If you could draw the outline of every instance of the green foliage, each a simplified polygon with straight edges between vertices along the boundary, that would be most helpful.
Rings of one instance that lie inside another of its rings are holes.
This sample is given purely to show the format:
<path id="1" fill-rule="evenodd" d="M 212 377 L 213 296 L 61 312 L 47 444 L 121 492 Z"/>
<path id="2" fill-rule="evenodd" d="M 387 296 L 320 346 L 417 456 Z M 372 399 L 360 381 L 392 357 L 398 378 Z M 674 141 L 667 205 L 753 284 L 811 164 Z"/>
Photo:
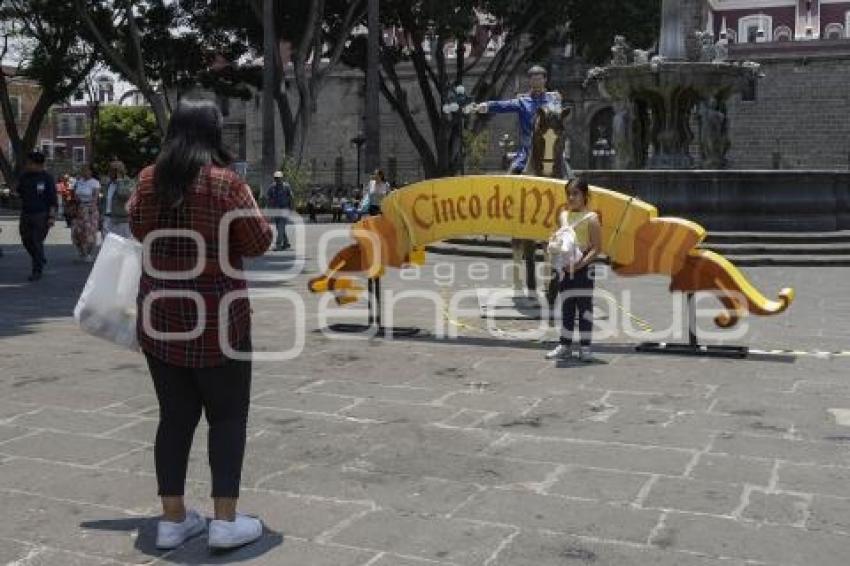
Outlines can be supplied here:
<path id="1" fill-rule="evenodd" d="M 76 90 L 94 66 L 97 58 L 78 32 L 80 26 L 77 12 L 71 3 L 45 0 L 1 0 L 0 5 L 0 58 L 5 66 L 0 71 L 0 107 L 11 113 L 8 87 L 11 76 L 25 77 L 36 82 L 41 90 L 38 99 L 19 127 L 14 120 L 2 120 L 8 142 L 0 150 L 0 171 L 7 182 L 14 184 L 21 170 L 25 155 L 36 145 L 39 131 L 51 107 L 67 98 Z M 15 70 L 9 73 L 7 65 Z"/>
<path id="2" fill-rule="evenodd" d="M 568 34 L 576 48 L 576 52 L 592 63 L 600 64 L 609 62 L 611 57 L 610 49 L 615 35 L 624 35 L 629 43 L 634 47 L 644 49 L 652 47 L 657 42 L 661 17 L 661 0 L 568 0 L 572 4 L 569 30 Z"/>
<path id="3" fill-rule="evenodd" d="M 487 129 L 477 133 L 470 130 L 464 130 L 463 137 L 466 164 L 468 173 L 481 173 L 481 165 L 489 150 L 491 139 L 491 131 Z"/>
<path id="4" fill-rule="evenodd" d="M 114 154 L 127 166 L 129 176 L 135 176 L 140 169 L 154 161 L 160 144 L 160 135 L 153 112 L 148 107 L 132 107 L 110 106 L 99 109 L 94 151 L 97 169 L 103 172 Z"/>
<path id="5" fill-rule="evenodd" d="M 280 167 L 284 180 L 289 183 L 295 195 L 296 204 L 299 208 L 305 204 L 309 193 L 309 185 L 311 178 L 311 172 L 306 165 L 299 165 L 296 159 L 291 156 L 285 156 Z M 267 179 L 267 183 L 272 182 Z"/>

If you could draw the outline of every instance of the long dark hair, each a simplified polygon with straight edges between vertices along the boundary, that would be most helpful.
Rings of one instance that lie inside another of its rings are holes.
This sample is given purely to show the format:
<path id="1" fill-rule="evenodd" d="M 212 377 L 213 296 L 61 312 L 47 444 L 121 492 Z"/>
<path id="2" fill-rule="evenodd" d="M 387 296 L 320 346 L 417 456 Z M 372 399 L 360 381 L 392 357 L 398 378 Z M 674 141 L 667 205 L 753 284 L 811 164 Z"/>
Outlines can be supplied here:
<path id="1" fill-rule="evenodd" d="M 154 167 L 154 185 L 161 203 L 172 208 L 180 206 L 183 202 L 186 191 L 195 181 L 202 167 L 211 163 L 220 166 L 229 165 L 232 159 L 222 142 L 222 115 L 215 104 L 206 100 L 196 100 L 182 99 L 170 119 L 165 139 Z"/>
<path id="2" fill-rule="evenodd" d="M 581 176 L 579 176 L 568 182 L 565 186 L 565 192 L 571 187 L 581 192 L 584 199 L 585 205 L 587 205 L 589 201 L 589 185 L 587 179 Z"/>

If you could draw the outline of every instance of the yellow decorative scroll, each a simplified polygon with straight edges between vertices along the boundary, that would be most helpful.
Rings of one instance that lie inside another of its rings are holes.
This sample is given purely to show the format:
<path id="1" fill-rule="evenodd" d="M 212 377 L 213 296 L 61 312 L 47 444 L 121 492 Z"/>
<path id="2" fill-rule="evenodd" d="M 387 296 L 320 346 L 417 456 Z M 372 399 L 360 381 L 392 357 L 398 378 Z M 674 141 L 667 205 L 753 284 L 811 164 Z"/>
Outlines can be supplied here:
<path id="1" fill-rule="evenodd" d="M 354 243 L 337 254 L 331 262 L 329 273 L 309 281 L 309 289 L 314 292 L 334 292 L 341 303 L 354 301 L 363 288 L 350 278 L 337 278 L 336 273 L 362 273 L 369 277 L 380 276 L 386 267 L 400 268 L 407 264 L 424 262 L 424 247 L 431 243 L 459 236 L 486 235 L 545 241 L 555 229 L 566 200 L 564 181 L 549 178 L 495 175 L 458 177 L 423 181 L 395 191 L 382 202 L 382 215 L 361 220 L 352 227 Z M 726 327 L 734 325 L 744 310 L 757 315 L 774 315 L 786 310 L 795 297 L 792 289 L 782 289 L 777 300 L 769 300 L 750 284 L 739 270 L 722 256 L 697 248 L 707 234 L 703 226 L 684 219 L 658 216 L 657 209 L 646 202 L 608 189 L 592 187 L 589 207 L 599 214 L 602 231 L 602 253 L 609 257 L 615 272 L 623 276 L 656 274 L 672 277 L 671 291 L 717 291 L 727 311 L 716 318 L 717 325 Z"/>

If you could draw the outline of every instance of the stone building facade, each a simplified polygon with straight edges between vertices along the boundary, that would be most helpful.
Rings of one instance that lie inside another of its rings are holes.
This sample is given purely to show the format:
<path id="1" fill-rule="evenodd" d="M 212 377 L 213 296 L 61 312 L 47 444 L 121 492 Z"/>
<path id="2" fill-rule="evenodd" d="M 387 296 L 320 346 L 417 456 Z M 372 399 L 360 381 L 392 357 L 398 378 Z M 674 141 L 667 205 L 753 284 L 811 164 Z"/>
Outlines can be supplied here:
<path id="1" fill-rule="evenodd" d="M 725 28 L 729 38 L 731 59 L 759 61 L 765 75 L 747 95 L 733 97 L 728 108 L 731 147 L 729 158 L 732 169 L 850 169 L 850 100 L 846 89 L 850 81 L 850 1 L 820 0 L 685 0 L 690 30 L 713 29 L 717 38 Z M 306 147 L 304 162 L 315 185 L 353 187 L 356 180 L 357 149 L 350 141 L 362 130 L 361 116 L 364 105 L 364 80 L 362 72 L 341 68 L 330 75 L 321 93 Z M 611 142 L 612 107 L 599 93 L 595 84 L 584 84 L 590 65 L 571 54 L 571 48 L 554 48 L 546 62 L 550 72 L 550 88 L 559 90 L 570 111 L 567 153 L 573 169 L 607 169 L 613 165 Z M 381 102 L 381 165 L 392 180 L 400 186 L 423 178 L 420 158 L 400 121 L 383 98 Z M 258 95 L 249 101 L 227 101 L 226 131 L 251 171 L 259 170 L 261 135 L 260 99 Z M 482 171 L 503 171 L 506 148 L 499 143 L 506 133 L 512 142 L 517 139 L 515 118 L 511 116 L 493 116 L 487 127 L 490 133 L 488 149 L 479 166 Z M 401 69 L 414 113 L 423 133 L 428 137 L 427 120 L 412 69 Z M 524 73 L 513 79 L 511 96 L 526 89 Z M 477 79 L 475 69 L 470 75 L 468 87 Z M 278 136 L 278 147 L 282 147 L 282 136 Z"/>

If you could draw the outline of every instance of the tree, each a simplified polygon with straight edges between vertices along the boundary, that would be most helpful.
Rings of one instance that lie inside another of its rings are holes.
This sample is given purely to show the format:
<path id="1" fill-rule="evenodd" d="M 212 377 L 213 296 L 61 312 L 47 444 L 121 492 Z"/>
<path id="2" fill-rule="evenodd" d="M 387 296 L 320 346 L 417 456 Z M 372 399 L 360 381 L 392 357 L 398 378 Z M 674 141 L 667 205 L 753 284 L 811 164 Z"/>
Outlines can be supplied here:
<path id="1" fill-rule="evenodd" d="M 581 53 L 597 58 L 609 48 L 615 32 L 627 32 L 638 41 L 658 28 L 659 0 L 644 3 L 609 0 L 538 0 L 521 2 L 513 0 L 387 0 L 381 3 L 381 19 L 383 27 L 404 30 L 400 38 L 392 44 L 381 43 L 381 92 L 400 119 L 422 162 L 426 178 L 449 175 L 460 169 L 460 146 L 465 136 L 460 130 L 458 121 L 444 115 L 441 109 L 454 85 L 464 84 L 474 100 L 479 101 L 505 97 L 516 73 L 525 65 L 544 57 L 552 43 L 571 40 Z M 505 41 L 492 58 L 483 58 L 489 35 L 479 27 L 479 20 L 489 18 L 495 21 L 491 31 L 502 35 Z M 349 65 L 365 68 L 365 41 L 355 37 L 347 50 L 345 60 Z M 413 87 L 421 100 L 426 120 L 425 128 L 416 119 L 419 109 L 411 102 L 410 85 L 402 79 L 402 68 L 412 68 L 415 78 Z M 479 134 L 491 118 L 487 114 L 466 119 L 465 129 L 472 134 Z M 467 60 L 464 48 L 457 48 L 457 57 L 450 61 L 444 52 L 451 43 L 457 46 L 471 45 L 471 59 Z M 475 79 L 470 86 L 472 69 L 477 70 Z"/>
<path id="2" fill-rule="evenodd" d="M 661 0 L 620 1 L 614 0 L 597 1 L 585 0 L 571 0 L 569 36 L 579 54 L 590 63 L 599 64 L 609 63 L 611 56 L 610 49 L 615 35 L 624 35 L 631 45 L 640 48 L 648 48 L 657 43 L 661 14 Z"/>
<path id="3" fill-rule="evenodd" d="M 161 133 L 165 133 L 171 108 L 171 98 L 206 81 L 210 82 L 209 67 L 213 60 L 212 54 L 205 46 L 205 38 L 191 25 L 191 19 L 178 3 L 167 0 L 73 0 L 84 24 L 82 31 L 98 49 L 109 66 L 136 87 L 150 105 Z"/>
<path id="4" fill-rule="evenodd" d="M 22 170 L 26 155 L 35 147 L 39 131 L 52 106 L 69 98 L 95 65 L 97 58 L 91 47 L 79 39 L 76 11 L 72 6 L 47 0 L 4 0 L 0 5 L 0 31 L 1 35 L 0 60 L 15 60 L 15 67 L 0 66 L 0 109 L 12 151 L 0 147 L 0 170 L 7 181 L 14 186 Z M 29 115 L 20 117 L 22 129 L 18 127 L 18 121 L 11 103 L 9 87 L 14 77 L 33 80 L 39 87 L 38 97 Z"/>
<path id="5" fill-rule="evenodd" d="M 228 51 L 226 68 L 245 83 L 261 89 L 260 67 L 239 61 L 252 53 L 261 54 L 275 66 L 275 83 L 282 87 L 275 90 L 274 95 L 284 136 L 284 152 L 300 163 L 313 116 L 316 112 L 318 97 L 330 72 L 337 66 L 353 29 L 359 24 L 365 14 L 365 0 L 308 0 L 297 2 L 274 1 L 274 24 L 278 50 L 267 57 L 263 48 L 262 0 L 249 0 L 245 3 L 216 0 L 181 0 L 181 5 L 189 19 L 189 23 L 204 39 L 208 48 L 224 53 Z M 288 62 L 281 52 L 288 53 Z M 292 82 L 295 88 L 288 88 Z"/>
<path id="6" fill-rule="evenodd" d="M 130 175 L 135 176 L 139 170 L 152 162 L 159 147 L 161 138 L 154 114 L 149 108 L 137 107 L 108 106 L 100 109 L 94 151 L 98 158 L 96 165 L 98 170 L 105 171 L 113 155 L 118 157 L 126 166 Z"/>
<path id="7" fill-rule="evenodd" d="M 511 0 L 478 1 L 474 0 L 391 0 L 381 3 L 381 18 L 383 27 L 403 30 L 402 38 L 392 44 L 381 41 L 381 92 L 401 120 L 410 139 L 420 156 L 426 177 L 444 176 L 459 169 L 460 146 L 464 137 L 456 121 L 444 115 L 442 109 L 450 90 L 456 85 L 468 83 L 471 69 L 479 67 L 480 73 L 471 88 L 472 97 L 477 100 L 500 97 L 505 93 L 513 76 L 523 63 L 541 54 L 550 41 L 556 38 L 566 18 L 568 4 L 563 0 L 541 0 L 521 3 Z M 477 33 L 479 19 L 485 12 L 500 22 L 495 28 L 504 35 L 504 45 L 486 64 L 483 58 L 489 37 Z M 417 123 L 407 84 L 402 80 L 400 71 L 403 66 L 411 66 L 415 74 L 415 86 L 422 101 L 427 121 L 425 131 Z M 356 39 L 350 46 L 346 59 L 348 63 L 362 68 L 365 64 L 363 39 Z M 467 128 L 477 133 L 487 120 L 487 116 L 467 121 Z M 456 59 L 450 61 L 444 52 L 450 43 L 458 46 Z M 472 58 L 467 62 L 463 45 L 472 45 Z"/>

